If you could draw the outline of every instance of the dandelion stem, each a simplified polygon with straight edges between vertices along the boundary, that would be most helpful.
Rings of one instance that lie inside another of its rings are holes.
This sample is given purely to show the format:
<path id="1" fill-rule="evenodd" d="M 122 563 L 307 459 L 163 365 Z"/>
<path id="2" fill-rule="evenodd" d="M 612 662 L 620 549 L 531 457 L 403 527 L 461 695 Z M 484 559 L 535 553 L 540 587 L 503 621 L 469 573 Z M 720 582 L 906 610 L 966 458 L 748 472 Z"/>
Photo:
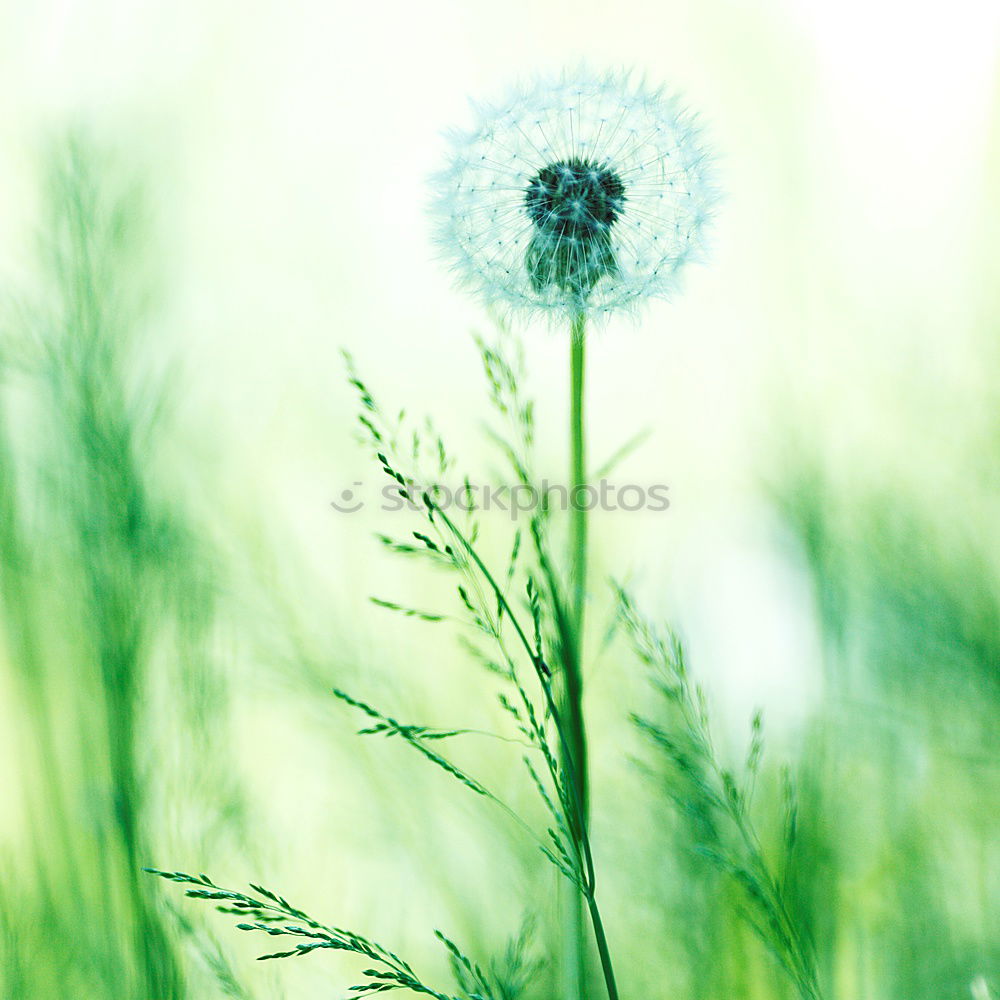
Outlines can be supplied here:
<path id="1" fill-rule="evenodd" d="M 575 776 L 582 823 L 587 826 L 589 818 L 589 798 L 586 737 L 582 708 L 583 682 L 584 624 L 587 566 L 587 521 L 584 418 L 584 369 L 585 319 L 581 314 L 573 321 L 571 344 L 571 412 L 570 425 L 571 447 L 571 532 L 570 565 L 572 594 L 570 631 L 571 647 L 566 662 L 565 694 L 570 747 L 573 756 L 571 772 Z"/>
<path id="2" fill-rule="evenodd" d="M 571 397 L 570 420 L 571 466 L 570 584 L 571 588 L 569 646 L 565 658 L 565 707 L 570 758 L 566 770 L 575 783 L 575 797 L 579 804 L 581 832 L 585 840 L 589 823 L 589 791 L 586 734 L 582 708 L 583 682 L 584 620 L 587 566 L 587 530 L 584 403 L 585 347 L 585 317 L 581 313 L 573 319 L 571 330 Z M 586 938 L 583 927 L 583 912 L 580 898 L 575 893 L 568 903 L 567 926 L 568 959 L 567 964 L 567 1000 L 574 1000 L 586 994 Z"/>
<path id="3" fill-rule="evenodd" d="M 582 496 L 586 488 L 584 418 L 585 319 L 582 314 L 573 320 L 571 336 L 571 416 L 570 420 L 572 493 L 571 562 L 573 597 L 572 609 L 574 630 L 577 635 L 577 659 L 582 660 L 582 634 L 586 585 L 587 509 Z"/>

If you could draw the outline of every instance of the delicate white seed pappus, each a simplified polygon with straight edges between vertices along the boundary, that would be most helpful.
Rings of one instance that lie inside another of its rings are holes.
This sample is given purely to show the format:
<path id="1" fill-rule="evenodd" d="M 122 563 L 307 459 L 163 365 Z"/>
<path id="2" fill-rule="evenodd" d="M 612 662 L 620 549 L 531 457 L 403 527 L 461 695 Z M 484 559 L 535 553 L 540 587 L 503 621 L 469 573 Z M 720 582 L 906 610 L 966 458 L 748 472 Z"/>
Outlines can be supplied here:
<path id="1" fill-rule="evenodd" d="M 618 75 L 595 76 L 584 73 L 546 81 L 513 92 L 501 103 L 477 107 L 478 122 L 470 131 L 451 133 L 449 165 L 433 181 L 437 244 L 461 281 L 488 304 L 512 310 L 541 312 L 558 319 L 602 316 L 675 291 L 684 265 L 703 254 L 706 227 L 717 199 L 709 157 L 693 119 L 674 98 Z"/>

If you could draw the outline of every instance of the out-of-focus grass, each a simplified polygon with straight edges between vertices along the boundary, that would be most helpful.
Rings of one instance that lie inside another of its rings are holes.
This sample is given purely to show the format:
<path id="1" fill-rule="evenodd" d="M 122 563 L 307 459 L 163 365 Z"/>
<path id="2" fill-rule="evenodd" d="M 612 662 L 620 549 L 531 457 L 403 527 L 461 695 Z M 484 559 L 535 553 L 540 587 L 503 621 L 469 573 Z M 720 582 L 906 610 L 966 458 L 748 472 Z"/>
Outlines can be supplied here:
<path id="1" fill-rule="evenodd" d="M 806 553 L 826 634 L 826 696 L 801 765 L 806 798 L 802 809 L 804 842 L 816 861 L 796 888 L 812 912 L 831 975 L 841 991 L 869 990 L 873 996 L 939 997 L 967 992 L 976 970 L 995 978 L 1000 955 L 995 929 L 1000 923 L 996 818 L 1000 810 L 1000 757 L 995 720 L 1000 714 L 1000 591 L 995 566 L 972 532 L 949 532 L 946 540 L 901 494 L 843 497 L 835 485 L 807 467 L 787 482 L 783 505 Z"/>
<path id="2" fill-rule="evenodd" d="M 789 913 L 816 953 L 823 996 L 879 999 L 965 997 L 994 987 L 1000 967 L 1000 849 L 995 818 L 1000 814 L 1000 757 L 996 721 L 1000 714 L 1000 577 L 975 520 L 949 523 L 904 492 L 882 492 L 851 476 L 846 484 L 821 472 L 816 457 L 823 445 L 814 440 L 815 453 L 798 452 L 782 466 L 774 496 L 812 585 L 824 649 L 824 691 L 793 756 L 783 762 L 765 757 L 753 813 L 764 857 L 780 871 L 787 843 L 781 820 L 785 764 L 797 790 L 794 844 L 781 878 Z M 642 758 L 659 797 L 653 826 L 635 856 L 663 860 L 650 868 L 642 899 L 654 908 L 667 979 L 678 996 L 794 997 L 744 917 L 755 915 L 739 883 L 712 861 L 720 833 L 698 790 L 707 782 L 684 722 L 661 706 L 653 716 L 670 742 L 666 753 L 645 752 Z M 740 750 L 723 731 L 717 751 L 741 775 Z M 983 501 L 971 486 L 969 495 L 954 499 L 953 514 Z"/>
<path id="3" fill-rule="evenodd" d="M 171 1000 L 188 995 L 175 938 L 139 870 L 150 854 L 149 810 L 158 762 L 151 758 L 153 670 L 165 643 L 191 667 L 192 683 L 204 663 L 195 656 L 210 608 L 203 556 L 180 509 L 152 477 L 155 449 L 169 395 L 166 379 L 149 365 L 148 334 L 156 289 L 147 272 L 149 236 L 142 193 L 114 160 L 81 133 L 54 141 L 45 157 L 41 264 L 37 286 L 6 319 L 3 342 L 0 432 L 0 557 L 5 665 L 14 672 L 22 717 L 19 791 L 25 798 L 26 832 L 3 880 L 4 928 L 1 962 L 6 997 L 109 996 Z"/>

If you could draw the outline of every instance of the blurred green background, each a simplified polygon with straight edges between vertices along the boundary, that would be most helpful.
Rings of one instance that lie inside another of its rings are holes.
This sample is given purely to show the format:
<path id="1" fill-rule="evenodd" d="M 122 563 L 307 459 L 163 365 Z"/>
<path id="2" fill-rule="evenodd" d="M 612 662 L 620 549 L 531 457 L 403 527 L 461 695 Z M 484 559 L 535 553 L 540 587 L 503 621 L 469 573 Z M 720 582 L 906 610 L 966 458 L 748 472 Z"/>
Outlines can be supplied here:
<path id="1" fill-rule="evenodd" d="M 1000 440 L 998 243 L 1000 239 L 1000 7 L 984 0 L 928 7 L 892 2 L 458 4 L 56 3 L 0 3 L 0 998 L 316 997 L 342 994 L 357 968 L 335 956 L 255 966 L 255 943 L 138 873 L 143 864 L 208 872 L 223 885 L 261 880 L 319 917 L 372 934 L 447 983 L 447 966 L 430 933 L 440 926 L 482 958 L 498 952 L 533 908 L 540 954 L 550 948 L 554 873 L 515 829 L 391 743 L 358 741 L 355 720 L 328 693 L 339 685 L 405 718 L 442 726 L 496 726 L 491 680 L 471 667 L 448 628 L 400 619 L 369 603 L 370 594 L 422 606 L 433 600 L 424 571 L 399 565 L 371 539 L 398 516 L 378 511 L 379 474 L 353 442 L 353 399 L 338 354 L 346 346 L 387 403 L 432 415 L 453 449 L 483 479 L 502 464 L 482 432 L 488 406 L 470 331 L 492 329 L 479 305 L 454 289 L 430 247 L 427 179 L 443 158 L 442 129 L 468 122 L 467 96 L 491 98 L 514 80 L 576 63 L 627 68 L 681 92 L 703 116 L 726 193 L 710 264 L 691 273 L 683 296 L 592 335 L 589 394 L 592 453 L 599 462 L 641 429 L 652 433 L 616 472 L 619 482 L 670 484 L 670 510 L 595 516 L 594 648 L 609 607 L 600 580 L 615 574 L 686 636 L 691 666 L 710 696 L 722 754 L 740 757 L 752 711 L 763 708 L 767 739 L 758 822 L 766 847 L 778 834 L 780 770 L 787 765 L 801 789 L 794 911 L 815 942 L 826 997 L 841 1000 L 983 1000 L 1000 995 Z M 784 998 L 792 993 L 742 920 L 734 894 L 698 855 L 655 756 L 626 720 L 658 711 L 646 677 L 611 644 L 589 668 L 594 828 L 608 928 L 624 996 Z M 553 480 L 565 475 L 566 338 L 543 327 L 522 330 L 539 421 L 539 465 Z M 476 774 L 531 811 L 518 755 L 473 747 Z M 366 508 L 348 516 L 329 507 L 345 488 L 359 490 Z M 533 977 L 529 996 L 552 995 L 551 961 Z M 487 522 L 498 552 L 511 531 L 502 517 Z"/>

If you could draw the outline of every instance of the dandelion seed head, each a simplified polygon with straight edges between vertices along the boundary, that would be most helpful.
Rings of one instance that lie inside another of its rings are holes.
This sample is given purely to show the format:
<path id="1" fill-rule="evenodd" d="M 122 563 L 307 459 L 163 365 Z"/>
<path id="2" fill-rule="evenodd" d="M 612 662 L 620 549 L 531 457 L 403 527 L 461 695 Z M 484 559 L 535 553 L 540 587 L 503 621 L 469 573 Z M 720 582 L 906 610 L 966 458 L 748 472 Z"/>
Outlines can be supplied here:
<path id="1" fill-rule="evenodd" d="M 711 163 L 695 123 L 674 98 L 618 75 L 597 77 L 585 73 L 539 82 L 511 93 L 502 103 L 477 108 L 478 123 L 471 131 L 452 134 L 449 166 L 433 180 L 437 243 L 462 283 L 493 307 L 546 314 L 554 318 L 598 317 L 633 308 L 650 297 L 669 297 L 677 288 L 683 267 L 703 253 L 707 225 L 717 198 L 711 175 Z"/>

